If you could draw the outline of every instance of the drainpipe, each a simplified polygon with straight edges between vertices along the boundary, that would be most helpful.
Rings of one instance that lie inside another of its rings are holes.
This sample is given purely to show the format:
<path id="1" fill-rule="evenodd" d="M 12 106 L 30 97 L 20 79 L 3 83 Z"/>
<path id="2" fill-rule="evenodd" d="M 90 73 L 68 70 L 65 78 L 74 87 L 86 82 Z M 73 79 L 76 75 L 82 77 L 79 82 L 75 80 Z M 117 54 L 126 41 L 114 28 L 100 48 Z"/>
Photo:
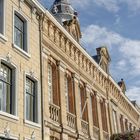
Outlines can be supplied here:
<path id="1" fill-rule="evenodd" d="M 42 140 L 44 140 L 44 109 L 43 102 L 44 104 L 43 95 L 43 79 L 42 66 L 43 68 L 42 61 L 42 32 L 43 24 L 44 16 L 43 12 L 40 16 L 39 21 L 39 36 L 40 50 L 40 78 L 41 92 L 41 127 L 42 131 L 41 129 L 42 133 Z"/>

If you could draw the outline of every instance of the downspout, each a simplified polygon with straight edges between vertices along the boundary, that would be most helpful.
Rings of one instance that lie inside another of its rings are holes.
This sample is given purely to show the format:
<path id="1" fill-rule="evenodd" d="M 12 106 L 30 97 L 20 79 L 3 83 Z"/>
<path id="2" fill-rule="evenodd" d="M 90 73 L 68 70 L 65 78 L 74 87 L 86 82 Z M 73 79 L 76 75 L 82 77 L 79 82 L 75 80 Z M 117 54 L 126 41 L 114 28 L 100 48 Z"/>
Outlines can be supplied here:
<path id="1" fill-rule="evenodd" d="M 42 32 L 43 24 L 44 16 L 43 12 L 40 16 L 39 21 L 39 36 L 40 50 L 40 76 L 41 90 L 41 127 L 42 131 L 41 129 L 42 133 L 42 140 L 44 140 L 44 109 L 43 102 L 44 104 L 43 95 L 43 71 L 42 73 L 43 68 L 41 67 L 43 67 L 42 62 L 43 64 L 42 57 Z"/>
<path id="2" fill-rule="evenodd" d="M 110 95 L 109 90 L 109 76 L 110 78 L 109 70 L 109 66 L 108 66 L 107 79 L 108 82 L 107 83 L 106 91 L 107 95 L 108 105 L 108 110 L 107 111 L 109 119 L 109 128 L 108 128 L 110 131 L 110 137 L 112 134 L 112 126 L 110 125 L 112 125 L 111 121 L 111 117 L 112 115 L 110 113 L 110 100 L 109 95 L 110 97 L 109 93 Z"/>

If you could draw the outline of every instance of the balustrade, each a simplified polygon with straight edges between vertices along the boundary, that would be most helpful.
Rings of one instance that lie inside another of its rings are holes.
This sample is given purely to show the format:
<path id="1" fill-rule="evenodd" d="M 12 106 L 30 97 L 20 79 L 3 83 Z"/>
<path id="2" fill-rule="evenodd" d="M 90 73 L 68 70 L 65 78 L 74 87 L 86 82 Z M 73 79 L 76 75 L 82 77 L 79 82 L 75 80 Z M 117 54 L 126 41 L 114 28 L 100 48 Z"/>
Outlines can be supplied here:
<path id="1" fill-rule="evenodd" d="M 60 123 L 60 107 L 56 105 L 52 104 L 51 103 L 49 108 L 50 112 L 50 119 L 54 121 L 55 122 Z"/>
<path id="2" fill-rule="evenodd" d="M 67 124 L 70 128 L 75 129 L 76 127 L 76 116 L 75 115 L 68 112 L 67 115 Z"/>
<path id="3" fill-rule="evenodd" d="M 82 132 L 87 135 L 88 135 L 89 131 L 89 127 L 88 122 L 87 122 L 83 120 L 81 120 L 81 122 Z"/>

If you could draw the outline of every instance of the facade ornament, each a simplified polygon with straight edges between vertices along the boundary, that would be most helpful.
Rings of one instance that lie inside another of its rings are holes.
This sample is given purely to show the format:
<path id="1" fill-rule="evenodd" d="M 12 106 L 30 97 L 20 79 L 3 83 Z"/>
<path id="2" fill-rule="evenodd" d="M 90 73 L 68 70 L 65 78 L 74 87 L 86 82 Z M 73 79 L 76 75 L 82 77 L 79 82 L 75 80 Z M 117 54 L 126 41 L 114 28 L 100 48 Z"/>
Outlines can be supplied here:
<path id="1" fill-rule="evenodd" d="M 37 10 L 34 6 L 32 9 L 32 14 L 36 14 Z"/>
<path id="2" fill-rule="evenodd" d="M 7 121 L 6 126 L 4 129 L 4 134 L 6 138 L 10 138 L 10 130 L 8 122 Z"/>
<path id="3" fill-rule="evenodd" d="M 31 77 L 34 77 L 34 72 L 31 68 L 30 72 L 29 72 Z"/>
<path id="4" fill-rule="evenodd" d="M 31 140 L 35 140 L 36 136 L 35 137 L 35 132 L 33 131 L 31 135 Z"/>
<path id="5" fill-rule="evenodd" d="M 23 1 L 25 0 L 19 0 L 19 8 L 21 11 L 22 7 L 21 9 L 21 3 L 25 2 Z"/>
<path id="6" fill-rule="evenodd" d="M 8 52 L 7 56 L 6 57 L 6 61 L 9 63 L 11 63 L 12 57 L 10 53 Z"/>

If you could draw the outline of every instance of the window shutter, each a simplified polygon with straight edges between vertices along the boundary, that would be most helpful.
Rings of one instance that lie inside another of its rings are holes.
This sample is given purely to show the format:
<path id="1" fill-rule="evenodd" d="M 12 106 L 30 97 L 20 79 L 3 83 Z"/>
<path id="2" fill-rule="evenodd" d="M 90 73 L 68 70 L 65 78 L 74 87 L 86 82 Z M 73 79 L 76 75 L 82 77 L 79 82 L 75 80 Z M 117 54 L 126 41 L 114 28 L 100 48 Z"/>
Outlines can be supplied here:
<path id="1" fill-rule="evenodd" d="M 92 100 L 92 110 L 93 118 L 93 122 L 94 126 L 99 127 L 98 121 L 98 117 L 97 104 L 96 95 L 92 95 L 94 96 L 91 96 Z"/>
<path id="2" fill-rule="evenodd" d="M 88 121 L 88 113 L 87 109 L 86 96 L 86 89 L 83 87 L 80 88 L 81 100 L 81 106 L 83 112 L 82 117 L 82 118 L 84 121 Z M 86 107 L 84 108 L 84 107 L 86 103 Z M 83 110 L 84 109 L 84 112 Z"/>
<path id="3" fill-rule="evenodd" d="M 68 79 L 68 93 L 69 105 L 69 109 L 70 113 L 75 114 L 75 104 L 74 99 L 73 86 L 72 78 L 70 76 Z"/>
<path id="4" fill-rule="evenodd" d="M 123 116 L 121 114 L 120 120 L 121 132 L 124 133 L 124 125 L 123 120 Z"/>
<path id="5" fill-rule="evenodd" d="M 128 129 L 128 122 L 126 118 L 125 123 L 125 127 L 127 131 Z"/>
<path id="6" fill-rule="evenodd" d="M 101 104 L 101 108 L 102 118 L 102 122 L 103 130 L 107 132 L 108 132 L 107 121 L 106 111 L 105 102 L 103 101 L 99 104 Z"/>
<path id="7" fill-rule="evenodd" d="M 59 81 L 58 75 L 57 66 L 53 65 L 52 68 L 52 82 L 53 86 L 52 84 L 53 88 L 53 102 L 54 104 L 59 106 L 59 97 L 58 84 L 58 79 Z"/>

